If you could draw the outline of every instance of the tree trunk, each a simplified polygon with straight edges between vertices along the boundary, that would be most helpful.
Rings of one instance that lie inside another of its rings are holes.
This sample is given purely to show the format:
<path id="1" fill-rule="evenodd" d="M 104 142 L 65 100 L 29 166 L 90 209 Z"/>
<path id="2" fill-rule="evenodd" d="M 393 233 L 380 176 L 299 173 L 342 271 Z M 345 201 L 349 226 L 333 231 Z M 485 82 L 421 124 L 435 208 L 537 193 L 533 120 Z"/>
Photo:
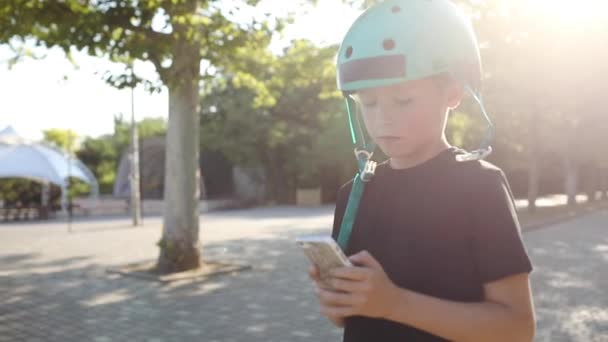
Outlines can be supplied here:
<path id="1" fill-rule="evenodd" d="M 285 171 L 284 164 L 278 162 L 270 163 L 271 170 L 269 170 L 270 177 L 268 178 L 270 191 L 270 195 L 272 200 L 279 204 L 283 205 L 288 204 L 288 189 L 289 187 L 288 176 Z"/>
<path id="2" fill-rule="evenodd" d="M 137 226 L 141 223 L 141 191 L 139 158 L 140 154 L 137 125 L 135 118 L 134 95 L 134 89 L 131 87 L 131 146 L 129 155 L 130 163 L 130 175 L 129 179 L 130 183 L 130 207 L 132 218 L 132 225 Z"/>
<path id="3" fill-rule="evenodd" d="M 607 193 L 608 187 L 608 169 L 602 168 L 599 170 L 600 180 L 600 200 L 603 200 L 608 198 L 608 191 Z"/>
<path id="4" fill-rule="evenodd" d="M 286 156 L 283 148 L 279 146 L 273 150 L 268 152 L 266 157 L 267 161 L 266 165 L 267 171 L 267 178 L 270 200 L 282 205 L 295 203 L 295 189 L 291 175 L 287 171 L 286 166 Z"/>
<path id="5" fill-rule="evenodd" d="M 272 155 L 269 151 L 265 151 L 263 167 L 264 167 L 266 187 L 267 191 L 266 196 L 266 201 L 275 202 L 277 199 L 276 194 L 278 185 L 277 184 L 278 175 L 277 174 L 277 170 L 275 166 L 274 159 Z"/>
<path id="6" fill-rule="evenodd" d="M 588 201 L 591 203 L 596 201 L 596 195 L 599 188 L 599 182 L 597 169 L 595 165 L 589 163 L 586 172 L 586 186 Z"/>
<path id="7" fill-rule="evenodd" d="M 529 138 L 530 144 L 529 165 L 528 176 L 528 211 L 532 212 L 536 212 L 536 202 L 539 192 L 539 181 L 540 173 L 539 166 L 540 168 L 538 145 L 539 141 L 538 136 L 537 113 L 533 111 L 530 115 L 530 134 Z"/>
<path id="8" fill-rule="evenodd" d="M 160 248 L 160 253 L 157 264 L 157 270 L 162 273 L 178 272 L 196 268 L 201 265 L 199 234 L 199 188 L 200 181 L 199 158 L 199 92 L 198 83 L 200 72 L 199 49 L 183 41 L 178 47 L 173 61 L 174 65 L 173 84 L 169 85 L 169 115 L 166 144 L 164 203 L 164 216 L 162 237 L 158 244 Z"/>
<path id="9" fill-rule="evenodd" d="M 528 200 L 528 210 L 531 212 L 535 212 L 537 207 L 536 203 L 539 192 L 539 178 L 540 174 L 539 169 L 539 162 L 536 158 L 532 158 L 530 161 L 528 176 L 528 192 L 527 196 Z"/>
<path id="10" fill-rule="evenodd" d="M 565 190 L 567 197 L 567 205 L 576 205 L 576 197 L 578 190 L 578 168 L 575 162 L 571 156 L 566 155 L 564 160 L 565 176 Z"/>

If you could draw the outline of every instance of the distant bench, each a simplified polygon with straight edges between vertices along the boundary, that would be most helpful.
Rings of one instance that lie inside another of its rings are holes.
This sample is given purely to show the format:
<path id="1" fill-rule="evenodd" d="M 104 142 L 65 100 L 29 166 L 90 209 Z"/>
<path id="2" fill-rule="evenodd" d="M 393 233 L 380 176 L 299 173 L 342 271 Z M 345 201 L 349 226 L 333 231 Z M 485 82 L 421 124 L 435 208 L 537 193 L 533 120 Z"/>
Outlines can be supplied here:
<path id="1" fill-rule="evenodd" d="M 38 220 L 43 218 L 41 214 L 45 214 L 46 210 L 43 210 L 39 207 L 11 207 L 7 208 L 0 208 L 0 222 L 22 221 L 33 220 Z"/>

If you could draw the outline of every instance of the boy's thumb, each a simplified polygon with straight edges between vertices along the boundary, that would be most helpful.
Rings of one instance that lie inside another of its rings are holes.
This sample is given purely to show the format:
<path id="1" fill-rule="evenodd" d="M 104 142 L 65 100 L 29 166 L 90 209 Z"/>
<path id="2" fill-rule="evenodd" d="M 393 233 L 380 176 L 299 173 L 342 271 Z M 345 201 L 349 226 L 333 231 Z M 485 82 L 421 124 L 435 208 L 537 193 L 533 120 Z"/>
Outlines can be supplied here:
<path id="1" fill-rule="evenodd" d="M 351 256 L 349 259 L 355 264 L 368 267 L 375 268 L 380 265 L 378 263 L 373 257 L 370 253 L 364 250 L 356 254 Z"/>

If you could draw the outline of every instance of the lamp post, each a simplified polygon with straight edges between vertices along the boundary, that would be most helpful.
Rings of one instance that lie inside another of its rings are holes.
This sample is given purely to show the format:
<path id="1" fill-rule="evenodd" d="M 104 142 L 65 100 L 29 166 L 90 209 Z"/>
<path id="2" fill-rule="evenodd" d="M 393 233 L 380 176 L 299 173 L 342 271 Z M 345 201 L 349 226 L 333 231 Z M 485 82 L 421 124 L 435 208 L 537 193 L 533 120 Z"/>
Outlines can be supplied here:
<path id="1" fill-rule="evenodd" d="M 139 162 L 139 150 L 137 126 L 135 118 L 134 99 L 134 91 L 135 85 L 131 85 L 131 135 L 130 164 L 130 198 L 132 222 L 133 226 L 138 226 L 141 221 L 141 208 L 140 185 Z M 131 73 L 134 78 L 133 66 L 131 66 Z"/>
<path id="2" fill-rule="evenodd" d="M 66 189 L 67 207 L 68 233 L 72 232 L 72 213 L 73 207 L 72 198 L 69 193 L 71 189 L 72 163 L 72 133 L 68 129 L 68 135 L 67 140 L 68 138 L 67 146 L 68 154 L 67 158 L 68 162 L 67 166 L 68 170 L 68 175 L 66 181 Z"/>

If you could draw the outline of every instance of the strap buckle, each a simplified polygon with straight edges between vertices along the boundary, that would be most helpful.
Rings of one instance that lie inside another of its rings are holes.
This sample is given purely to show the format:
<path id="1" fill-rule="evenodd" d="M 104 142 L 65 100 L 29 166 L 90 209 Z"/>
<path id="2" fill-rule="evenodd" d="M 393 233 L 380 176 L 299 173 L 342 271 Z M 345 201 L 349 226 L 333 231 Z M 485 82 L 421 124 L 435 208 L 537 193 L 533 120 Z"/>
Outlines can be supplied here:
<path id="1" fill-rule="evenodd" d="M 485 158 L 492 153 L 492 148 L 493 147 L 489 146 L 486 148 L 484 148 L 469 152 L 465 154 L 457 155 L 455 159 L 459 162 L 466 162 L 470 161 L 481 160 Z"/>
<path id="2" fill-rule="evenodd" d="M 358 161 L 365 161 L 365 164 L 362 170 L 360 170 L 360 179 L 364 182 L 369 182 L 372 178 L 374 176 L 377 165 L 377 162 L 371 160 L 373 153 L 361 148 L 355 148 L 354 151 L 356 157 Z"/>
<path id="3" fill-rule="evenodd" d="M 377 165 L 377 162 L 370 160 L 368 160 L 365 165 L 364 169 L 360 172 L 360 177 L 363 182 L 369 182 L 372 178 L 374 176 Z"/>
<path id="4" fill-rule="evenodd" d="M 361 148 L 355 148 L 354 151 L 355 157 L 356 155 L 357 160 L 361 160 L 363 158 L 367 161 L 372 159 L 373 153 Z"/>

